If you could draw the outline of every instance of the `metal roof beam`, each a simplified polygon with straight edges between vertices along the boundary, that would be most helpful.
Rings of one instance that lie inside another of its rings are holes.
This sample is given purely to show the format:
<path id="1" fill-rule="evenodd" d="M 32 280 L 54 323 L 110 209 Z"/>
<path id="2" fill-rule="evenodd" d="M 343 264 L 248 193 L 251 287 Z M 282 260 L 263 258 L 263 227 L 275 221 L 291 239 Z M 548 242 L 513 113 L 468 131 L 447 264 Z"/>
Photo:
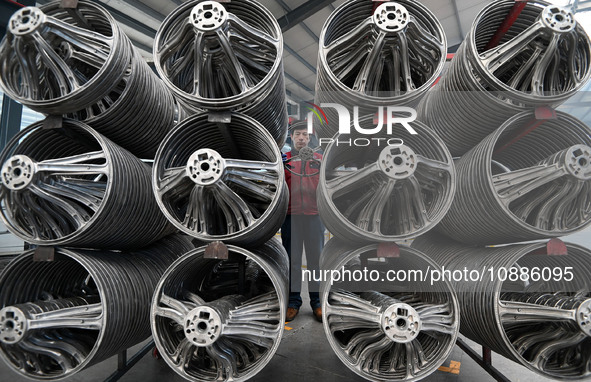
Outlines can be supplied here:
<path id="1" fill-rule="evenodd" d="M 301 82 L 286 72 L 284 72 L 285 77 L 294 83 L 301 88 L 313 95 L 314 94 L 313 91 Z"/>
<path id="2" fill-rule="evenodd" d="M 317 42 L 319 41 L 319 37 L 309 28 L 305 22 L 302 22 L 300 26 Z M 292 8 L 287 5 L 284 0 L 276 0 L 282 7 L 286 12 L 288 12 L 292 11 Z"/>
<path id="3" fill-rule="evenodd" d="M 284 45 L 285 50 L 286 50 L 295 58 L 299 61 L 311 71 L 315 74 L 317 74 L 316 68 L 295 51 L 293 49 L 286 45 Z"/>
<path id="4" fill-rule="evenodd" d="M 330 4 L 335 0 L 310 0 L 305 3 L 284 15 L 284 16 L 278 19 L 279 26 L 280 26 L 283 33 L 290 29 L 297 25 L 323 8 Z"/>

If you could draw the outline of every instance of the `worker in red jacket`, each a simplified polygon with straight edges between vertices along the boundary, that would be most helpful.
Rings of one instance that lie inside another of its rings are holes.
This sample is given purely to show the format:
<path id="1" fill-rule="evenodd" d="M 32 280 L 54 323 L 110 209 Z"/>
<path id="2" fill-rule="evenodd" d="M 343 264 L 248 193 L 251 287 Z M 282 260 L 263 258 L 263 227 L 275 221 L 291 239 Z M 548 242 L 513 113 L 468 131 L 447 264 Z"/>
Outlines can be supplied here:
<path id="1" fill-rule="evenodd" d="M 291 275 L 290 280 L 290 292 L 286 320 L 291 321 L 296 317 L 302 304 L 300 292 L 302 283 L 302 256 L 305 249 L 308 270 L 318 273 L 320 256 L 324 243 L 324 227 L 318 214 L 316 198 L 316 190 L 318 185 L 321 155 L 317 153 L 313 153 L 313 160 L 300 160 L 300 150 L 308 146 L 310 139 L 307 129 L 306 123 L 295 123 L 291 129 L 292 150 L 283 157 L 291 171 L 285 170 L 285 177 L 290 193 L 290 201 L 287 216 L 281 228 L 282 241 L 290 258 Z M 308 282 L 310 302 L 313 313 L 318 321 L 322 322 L 322 311 L 319 296 L 319 282 Z"/>

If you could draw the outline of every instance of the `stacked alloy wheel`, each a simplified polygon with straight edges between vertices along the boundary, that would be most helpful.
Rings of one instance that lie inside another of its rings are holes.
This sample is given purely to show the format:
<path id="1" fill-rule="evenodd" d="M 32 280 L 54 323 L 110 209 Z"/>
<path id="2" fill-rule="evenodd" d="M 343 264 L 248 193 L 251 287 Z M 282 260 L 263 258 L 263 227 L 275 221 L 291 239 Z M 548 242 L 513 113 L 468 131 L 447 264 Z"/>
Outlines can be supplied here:
<path id="1" fill-rule="evenodd" d="M 456 162 L 458 176 L 456 197 L 448 213 L 437 228 L 447 236 L 466 244 L 489 245 L 564 236 L 580 230 L 591 224 L 591 207 L 588 201 L 591 196 L 591 129 L 575 118 L 559 111 L 556 118 L 542 122 L 536 120 L 533 112 L 523 112 L 512 118 Z M 533 124 L 540 124 L 535 130 L 515 141 L 515 137 Z"/>
<path id="2" fill-rule="evenodd" d="M 181 112 L 171 93 L 154 74 L 109 13 L 95 2 L 80 1 L 75 9 L 62 9 L 58 0 L 39 7 L 25 7 L 14 14 L 9 21 L 8 32 L 0 45 L 0 87 L 10 97 L 38 112 L 53 115 L 63 115 L 87 123 L 116 143 L 142 158 L 153 158 L 159 143 L 178 119 Z"/>
<path id="3" fill-rule="evenodd" d="M 317 195 L 319 212 L 327 228 L 335 235 L 344 240 L 358 242 L 389 242 L 403 240 L 415 237 L 431 229 L 445 216 L 454 199 L 456 174 L 451 155 L 440 138 L 421 122 L 415 122 L 410 125 L 418 134 L 414 135 L 402 129 L 397 131 L 395 145 L 388 146 L 391 136 L 384 133 L 371 135 L 374 144 L 351 147 L 337 143 L 349 139 L 355 141 L 367 140 L 363 134 L 337 134 L 325 152 Z M 372 118 L 365 118 L 359 122 L 364 129 L 371 125 Z M 375 142 L 383 142 L 378 147 Z"/>
<path id="4" fill-rule="evenodd" d="M 207 114 L 201 113 L 186 119 L 170 133 L 159 148 L 153 170 L 153 191 L 160 207 L 168 219 L 180 230 L 204 242 L 222 241 L 249 247 L 255 247 L 269 240 L 281 226 L 286 213 L 288 201 L 288 191 L 285 183 L 280 151 L 270 134 L 254 119 L 240 114 L 231 114 L 231 124 L 209 122 Z"/>
<path id="5" fill-rule="evenodd" d="M 39 261 L 35 250 L 26 251 L 11 262 L 0 278 L 0 357 L 15 371 L 29 378 L 40 380 L 55 380 L 69 377 L 85 368 L 108 358 L 144 340 L 150 335 L 149 314 L 151 299 L 159 279 L 169 265 L 184 253 L 194 248 L 187 236 L 168 236 L 148 249 L 132 252 L 95 251 L 54 247 L 52 261 Z"/>
<path id="6" fill-rule="evenodd" d="M 318 72 L 315 103 L 319 105 L 323 103 L 340 104 L 352 112 L 354 107 L 359 107 L 359 117 L 376 114 L 379 107 L 396 106 L 415 106 L 435 82 L 443 69 L 446 57 L 447 44 L 442 25 L 430 11 L 418 2 L 411 0 L 389 1 L 379 3 L 360 0 L 351 0 L 344 3 L 333 12 L 323 27 L 320 38 L 318 62 Z M 318 135 L 323 138 L 332 138 L 338 130 L 338 116 L 332 108 L 325 108 L 329 124 L 315 126 Z"/>
<path id="7" fill-rule="evenodd" d="M 352 246 L 336 238 L 328 242 L 323 251 L 321 269 L 342 270 L 343 274 L 358 271 L 377 273 L 376 282 L 343 280 L 335 283 L 323 283 L 321 287 L 321 300 L 323 304 L 323 318 L 324 328 L 331 346 L 341 361 L 354 372 L 370 381 L 412 381 L 422 379 L 435 371 L 447 358 L 453 349 L 459 328 L 459 310 L 453 287 L 447 282 L 430 284 L 418 281 L 402 282 L 386 282 L 386 273 L 393 269 L 400 271 L 435 269 L 437 265 L 420 252 L 408 247 L 401 247 L 398 257 L 380 257 L 380 245 L 374 244 Z"/>
<path id="8" fill-rule="evenodd" d="M 545 243 L 521 244 L 494 248 L 470 247 L 431 233 L 414 241 L 412 247 L 418 249 L 448 269 L 471 269 L 516 270 L 517 278 L 501 280 L 496 273 L 492 278 L 490 272 L 485 273 L 482 282 L 477 283 L 461 280 L 453 283 L 458 295 L 462 321 L 460 331 L 469 338 L 492 349 L 496 352 L 546 377 L 564 380 L 579 380 L 590 376 L 589 370 L 591 338 L 591 284 L 588 276 L 591 271 L 591 250 L 572 244 L 566 244 L 567 255 L 549 255 L 545 247 Z M 558 271 L 572 273 L 558 277 Z M 539 275 L 531 271 L 539 270 Z"/>
<path id="9" fill-rule="evenodd" d="M 2 207 L 2 218 L 9 230 L 26 242 L 38 245 L 64 245 L 88 248 L 131 249 L 143 247 L 173 232 L 172 226 L 166 221 L 151 193 L 150 167 L 126 151 L 81 122 L 64 119 L 61 128 L 44 128 L 44 122 L 35 123 L 14 137 L 0 155 L 1 171 L 0 200 Z"/>
<path id="10" fill-rule="evenodd" d="M 518 7 L 513 0 L 504 0 L 491 3 L 477 16 L 469 33 L 455 55 L 450 66 L 437 86 L 423 100 L 419 109 L 419 118 L 433 128 L 442 138 L 454 156 L 461 156 L 514 115 L 524 111 L 529 111 L 539 106 L 558 106 L 570 98 L 586 84 L 591 76 L 591 40 L 581 25 L 577 23 L 570 9 L 538 0 L 528 1 L 513 24 L 503 24 L 514 7 Z M 505 25 L 512 26 L 503 35 L 500 29 Z"/>
<path id="11" fill-rule="evenodd" d="M 279 345 L 283 332 L 289 287 L 288 280 L 289 263 L 284 249 L 279 241 L 273 239 L 256 249 L 247 250 L 231 245 L 227 247 L 227 259 L 223 260 L 208 256 L 208 247 L 201 247 L 189 252 L 169 267 L 159 282 L 152 302 L 151 321 L 153 335 L 160 354 L 171 368 L 180 375 L 191 381 L 244 381 L 255 375 L 271 360 Z"/>
<path id="12" fill-rule="evenodd" d="M 188 108 L 194 111 L 237 112 L 243 113 L 255 119 L 267 129 L 280 147 L 284 144 L 287 134 L 287 114 L 283 67 L 283 43 L 281 30 L 274 16 L 264 7 L 254 0 L 247 0 L 236 2 L 225 2 L 193 0 L 184 3 L 172 12 L 163 22 L 156 35 L 154 45 L 154 60 L 157 71 L 164 82 L 182 102 Z"/>

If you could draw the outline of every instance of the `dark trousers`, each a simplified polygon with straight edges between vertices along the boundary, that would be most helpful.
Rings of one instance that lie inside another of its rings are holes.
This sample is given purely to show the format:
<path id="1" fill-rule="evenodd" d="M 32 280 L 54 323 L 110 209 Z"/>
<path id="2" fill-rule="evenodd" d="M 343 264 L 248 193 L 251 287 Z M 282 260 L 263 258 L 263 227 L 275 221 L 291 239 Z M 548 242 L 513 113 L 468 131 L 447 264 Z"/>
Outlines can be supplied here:
<path id="1" fill-rule="evenodd" d="M 288 307 L 300 309 L 302 302 L 300 293 L 302 282 L 302 256 L 305 248 L 308 270 L 319 272 L 319 261 L 324 242 L 324 227 L 318 215 L 287 215 L 281 229 L 281 235 L 283 244 L 290 258 L 290 293 Z M 321 306 L 319 295 L 319 282 L 309 281 L 308 285 L 310 300 L 310 304 L 313 310 Z"/>

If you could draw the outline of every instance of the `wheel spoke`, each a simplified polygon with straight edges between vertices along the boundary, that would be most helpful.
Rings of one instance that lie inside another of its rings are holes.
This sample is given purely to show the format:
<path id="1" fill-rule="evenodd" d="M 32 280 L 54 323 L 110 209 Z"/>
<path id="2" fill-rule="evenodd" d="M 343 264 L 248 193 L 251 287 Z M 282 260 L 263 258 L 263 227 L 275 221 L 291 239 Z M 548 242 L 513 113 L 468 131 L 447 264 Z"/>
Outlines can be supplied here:
<path id="1" fill-rule="evenodd" d="M 529 303 L 506 301 L 502 301 L 499 305 L 498 311 L 503 323 L 517 323 L 534 322 L 559 321 L 570 321 L 577 322 L 576 315 L 576 310 L 570 310 L 552 307 Z"/>
<path id="2" fill-rule="evenodd" d="M 86 224 L 91 218 L 87 211 L 76 204 L 63 199 L 63 196 L 59 194 L 54 194 L 51 190 L 47 190 L 48 187 L 45 187 L 45 190 L 33 184 L 31 184 L 28 188 L 32 193 L 52 204 L 60 208 L 66 212 L 68 220 L 73 222 L 76 230 Z M 52 209 L 52 214 L 56 211 Z"/>
<path id="3" fill-rule="evenodd" d="M 56 196 L 63 196 L 69 198 L 71 202 L 80 202 L 85 207 L 89 208 L 96 213 L 101 205 L 102 197 L 98 198 L 83 191 L 75 187 L 71 187 L 67 182 L 51 182 L 53 184 L 39 183 L 38 187 L 45 192 L 50 193 Z"/>
<path id="4" fill-rule="evenodd" d="M 557 163 L 552 165 L 540 165 L 513 171 L 507 173 L 496 175 L 492 177 L 494 187 L 497 193 L 505 205 L 509 205 L 514 200 L 567 174 L 564 168 Z"/>
<path id="5" fill-rule="evenodd" d="M 65 327 L 82 329 L 99 330 L 102 328 L 102 321 L 103 317 L 102 304 L 98 303 L 88 305 L 61 309 L 44 313 L 32 314 L 31 318 L 27 320 L 27 325 L 29 329 L 40 329 L 61 328 Z"/>
<path id="6" fill-rule="evenodd" d="M 508 84 L 512 88 L 524 90 L 522 86 L 528 86 L 528 82 L 531 82 L 531 80 L 526 80 L 527 78 L 531 78 L 533 72 L 532 69 L 537 62 L 539 58 L 543 51 L 543 47 L 536 45 L 533 52 L 528 60 L 525 64 L 521 65 L 517 72 L 512 76 Z"/>
<path id="7" fill-rule="evenodd" d="M 166 307 L 159 306 L 155 307 L 154 313 L 159 316 L 171 319 L 179 325 L 183 326 L 185 318 L 193 307 L 187 306 L 187 302 L 182 302 L 171 297 L 166 295 L 163 293 L 160 298 L 159 304 Z"/>
<path id="8" fill-rule="evenodd" d="M 39 82 L 39 75 L 37 67 L 34 63 L 35 59 L 31 57 L 32 54 L 26 50 L 27 45 L 22 37 L 15 37 L 14 46 L 15 54 L 22 71 L 24 79 L 20 82 L 23 89 L 23 97 L 35 100 L 40 96 L 38 84 Z"/>
<path id="9" fill-rule="evenodd" d="M 541 59 L 538 60 L 534 68 L 533 72 L 533 76 L 531 82 L 531 87 L 533 95 L 542 96 L 547 95 L 544 91 L 544 85 L 546 82 L 546 77 L 548 68 L 552 62 L 555 57 L 555 53 L 558 49 L 558 45 L 561 39 L 561 35 L 557 34 L 553 34 L 551 39 L 545 51 L 542 55 Z M 547 89 L 550 91 L 553 89 Z"/>
<path id="10" fill-rule="evenodd" d="M 379 371 L 379 361 L 381 357 L 387 350 L 393 346 L 392 342 L 387 336 L 382 335 L 382 338 L 375 342 L 366 344 L 363 348 L 357 359 L 357 366 L 361 367 L 362 369 L 367 371 L 371 370 L 375 372 Z M 377 359 L 377 362 L 374 361 Z"/>
<path id="11" fill-rule="evenodd" d="M 531 361 L 538 369 L 542 370 L 546 369 L 548 361 L 554 353 L 574 347 L 587 337 L 582 333 L 569 333 L 562 329 L 560 329 L 561 336 L 551 341 L 547 341 L 535 347 L 537 351 Z"/>
<path id="12" fill-rule="evenodd" d="M 70 359 L 66 356 L 60 351 L 54 349 L 50 349 L 40 346 L 34 344 L 29 341 L 23 341 L 18 344 L 18 347 L 22 350 L 34 354 L 36 359 L 38 359 L 37 355 L 42 355 L 49 358 L 55 362 L 60 368 L 62 373 L 69 373 L 74 367 Z M 42 369 L 41 367 L 38 368 Z"/>
<path id="13" fill-rule="evenodd" d="M 408 38 L 407 34 L 403 31 L 397 33 L 399 41 L 400 66 L 402 73 L 402 83 L 404 83 L 406 93 L 416 89 L 412 77 L 410 61 L 409 56 L 409 45 Z"/>
<path id="14" fill-rule="evenodd" d="M 234 171 L 227 176 L 228 181 L 239 187 L 248 193 L 249 196 L 267 203 L 271 202 L 275 196 L 275 192 L 268 186 L 262 186 L 257 182 L 268 182 L 274 185 L 276 182 L 271 181 L 269 175 L 263 174 L 255 174 L 244 172 L 244 176 L 248 178 L 246 179 L 242 176 L 235 175 Z"/>
<path id="15" fill-rule="evenodd" d="M 53 74 L 59 86 L 60 96 L 64 96 L 69 92 L 75 90 L 79 87 L 79 83 L 77 82 L 76 77 L 70 68 L 43 37 L 36 31 L 31 34 L 35 48 L 38 52 L 39 56 L 44 64 Z"/>
<path id="16" fill-rule="evenodd" d="M 194 231 L 201 232 L 205 230 L 205 222 L 206 216 L 201 214 L 204 208 L 205 208 L 203 200 L 204 188 L 196 184 L 192 189 L 191 193 L 189 197 L 187 208 L 185 216 L 183 220 L 183 225 L 190 229 Z"/>
<path id="17" fill-rule="evenodd" d="M 416 155 L 418 165 L 423 165 L 427 167 L 431 171 L 438 173 L 451 173 L 453 170 L 453 163 L 449 163 L 433 159 L 431 159 L 421 155 Z"/>
<path id="18" fill-rule="evenodd" d="M 243 92 L 249 89 L 249 85 L 247 83 L 247 79 L 243 69 L 242 65 L 238 59 L 231 45 L 231 43 L 228 37 L 224 32 L 220 30 L 216 30 L 216 33 L 221 46 L 225 54 L 226 62 L 226 68 L 230 69 L 230 73 L 235 83 L 240 87 L 240 91 Z"/>
<path id="19" fill-rule="evenodd" d="M 180 184 L 189 179 L 187 175 L 186 167 L 181 167 L 169 168 L 163 171 L 162 176 L 158 183 L 158 191 L 161 195 L 176 188 Z"/>
<path id="20" fill-rule="evenodd" d="M 411 342 L 405 343 L 406 351 L 407 369 L 406 367 L 407 373 L 406 372 L 407 378 L 415 377 L 420 374 L 422 368 L 427 362 L 425 358 L 423 349 L 418 341 L 415 340 Z"/>
<path id="21" fill-rule="evenodd" d="M 359 71 L 352 89 L 355 91 L 366 92 L 369 78 L 375 74 L 378 65 L 382 64 L 380 58 L 382 54 L 382 51 L 385 45 L 386 33 L 384 32 L 380 32 L 375 41 L 369 53 L 366 58 L 362 67 Z"/>
<path id="22" fill-rule="evenodd" d="M 361 211 L 356 221 L 356 225 L 360 228 L 366 231 L 370 231 L 374 233 L 381 233 L 382 221 L 382 215 L 388 201 L 392 196 L 395 185 L 397 181 L 393 179 L 389 179 L 386 184 L 377 191 L 367 204 Z"/>
<path id="23" fill-rule="evenodd" d="M 62 21 L 54 17 L 46 16 L 46 23 L 51 32 L 61 37 L 68 42 L 100 59 L 103 63 L 107 61 L 110 49 L 113 44 L 113 38 L 106 36 L 95 31 L 88 30 Z"/>
<path id="24" fill-rule="evenodd" d="M 280 163 L 269 162 L 261 161 L 252 161 L 236 159 L 225 159 L 225 168 L 231 170 L 235 169 L 250 170 L 264 170 L 273 171 L 277 172 L 281 170 L 282 171 Z"/>
<path id="25" fill-rule="evenodd" d="M 365 329 L 380 328 L 381 318 L 381 313 L 379 313 L 379 308 L 364 300 L 358 296 L 342 291 L 332 291 L 329 296 L 329 302 L 324 305 L 324 313 L 328 320 L 329 326 L 332 332 L 353 329 Z"/>
<path id="26" fill-rule="evenodd" d="M 71 342 L 64 339 L 57 339 L 41 338 L 37 336 L 33 336 L 28 340 L 32 344 L 43 348 L 54 349 L 64 352 L 68 358 L 73 360 L 77 363 L 74 364 L 80 364 L 88 354 L 88 350 L 87 352 L 80 342 L 77 347 Z"/>
<path id="27" fill-rule="evenodd" d="M 363 41 L 367 35 L 371 30 L 370 27 L 373 26 L 373 18 L 374 17 L 370 16 L 344 36 L 334 41 L 330 45 L 326 46 L 324 50 L 328 58 L 331 53 L 334 50 L 340 51 L 341 50 L 349 49 L 349 47 L 358 45 L 359 43 L 363 43 Z"/>
<path id="28" fill-rule="evenodd" d="M 368 182 L 370 177 L 379 172 L 379 165 L 375 162 L 359 170 L 345 171 L 340 171 L 338 176 L 326 182 L 326 186 L 329 197 L 333 199 L 341 196 L 361 187 L 367 187 Z M 344 173 L 345 175 L 339 175 Z"/>
<path id="29" fill-rule="evenodd" d="M 409 198 L 409 207 L 412 205 L 415 219 L 422 228 L 433 221 L 429 218 L 427 208 L 423 199 L 423 196 L 419 182 L 416 177 L 413 175 L 407 178 L 407 184 L 411 187 L 408 194 Z"/>
<path id="30" fill-rule="evenodd" d="M 237 224 L 236 230 L 242 230 L 250 226 L 254 223 L 254 218 L 247 203 L 238 195 L 224 183 L 220 182 L 216 182 L 214 185 L 214 193 L 219 204 L 223 209 L 226 205 L 232 212 L 226 216 L 226 219 L 228 226 L 233 225 L 235 220 Z"/>
<path id="31" fill-rule="evenodd" d="M 420 50 L 426 52 L 434 51 L 444 53 L 444 43 L 437 38 L 419 24 L 414 16 L 411 15 L 407 27 L 407 33 L 411 36 L 413 41 L 419 42 L 424 45 L 417 50 Z M 433 61 L 436 62 L 439 60 L 439 57 L 432 57 Z M 435 63 L 433 66 L 437 66 Z"/>
<path id="32" fill-rule="evenodd" d="M 204 74 L 202 71 L 203 70 L 204 48 L 204 33 L 199 31 L 196 34 L 194 43 L 193 52 L 193 90 L 192 94 L 195 95 L 200 96 L 202 92 L 201 89 L 201 80 Z"/>
<path id="33" fill-rule="evenodd" d="M 495 73 L 501 66 L 513 59 L 522 52 L 524 48 L 539 36 L 541 31 L 545 29 L 540 20 L 532 24 L 517 36 L 511 40 L 497 47 L 487 51 L 481 55 L 481 62 L 491 73 Z"/>
<path id="34" fill-rule="evenodd" d="M 247 41 L 251 42 L 253 41 L 276 51 L 279 45 L 280 41 L 277 39 L 251 26 L 243 21 L 239 18 L 232 14 L 228 14 L 228 21 L 233 29 L 234 30 L 230 30 L 229 36 L 243 39 Z"/>

